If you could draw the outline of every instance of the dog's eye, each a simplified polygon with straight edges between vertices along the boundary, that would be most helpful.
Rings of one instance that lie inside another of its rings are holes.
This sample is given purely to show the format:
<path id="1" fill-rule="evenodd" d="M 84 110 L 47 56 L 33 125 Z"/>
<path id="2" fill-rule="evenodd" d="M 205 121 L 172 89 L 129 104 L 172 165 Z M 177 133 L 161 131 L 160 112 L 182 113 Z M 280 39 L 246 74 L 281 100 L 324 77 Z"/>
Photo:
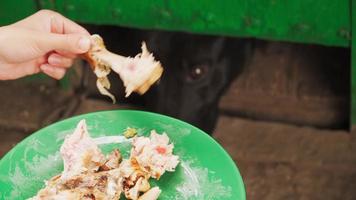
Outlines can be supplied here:
<path id="1" fill-rule="evenodd" d="M 206 65 L 198 65 L 194 66 L 194 67 L 190 69 L 188 80 L 193 81 L 201 79 L 206 74 L 208 70 L 208 66 Z"/>

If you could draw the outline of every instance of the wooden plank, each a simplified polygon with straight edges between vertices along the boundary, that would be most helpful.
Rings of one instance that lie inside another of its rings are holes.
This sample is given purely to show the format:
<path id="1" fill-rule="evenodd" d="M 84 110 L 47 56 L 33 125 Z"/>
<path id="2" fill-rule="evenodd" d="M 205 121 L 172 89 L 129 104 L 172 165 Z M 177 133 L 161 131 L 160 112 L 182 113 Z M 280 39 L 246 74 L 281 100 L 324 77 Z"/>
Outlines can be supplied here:
<path id="1" fill-rule="evenodd" d="M 347 99 L 343 98 L 336 98 L 330 99 L 313 97 L 305 99 L 299 99 L 289 96 L 285 96 L 269 95 L 262 92 L 258 92 L 238 90 L 230 91 L 230 93 L 221 100 L 220 107 L 221 111 L 226 114 L 245 117 L 253 119 L 284 122 L 299 125 L 305 125 L 314 126 L 322 128 L 343 128 L 346 130 L 348 118 L 348 108 L 349 108 Z"/>
<path id="2" fill-rule="evenodd" d="M 10 0 L 3 0 L 1 1 L 0 12 L 0 26 L 7 25 L 11 23 L 13 23 L 26 17 L 32 14 L 38 10 L 37 3 L 37 1 L 33 0 L 18 1 Z"/>
<path id="3" fill-rule="evenodd" d="M 259 122 L 230 117 L 222 116 L 219 120 L 214 136 L 238 163 L 239 160 L 251 160 L 261 162 L 285 162 L 296 163 L 304 165 L 327 166 L 334 167 L 332 166 L 356 167 L 356 157 L 354 153 L 356 149 L 356 142 L 352 140 L 351 135 L 346 131 L 339 131 L 323 130 L 306 127 L 301 127 L 276 123 Z"/>
<path id="4" fill-rule="evenodd" d="M 300 125 L 308 125 L 326 128 L 342 128 L 347 129 L 349 121 L 349 67 L 349 53 L 347 49 L 339 48 L 328 48 L 311 45 L 303 45 L 287 43 L 268 42 L 268 43 L 259 42 L 247 66 L 235 66 L 243 68 L 242 73 L 235 80 L 222 98 L 220 104 L 220 108 L 226 113 L 247 117 L 255 119 L 292 123 Z"/>
<path id="5" fill-rule="evenodd" d="M 119 25 L 140 28 L 169 30 L 209 34 L 251 37 L 308 43 L 315 43 L 348 47 L 350 39 L 350 14 L 349 1 L 345 0 L 324 0 L 314 1 L 310 0 L 296 1 L 290 1 L 278 0 L 270 1 L 252 0 L 248 1 L 242 0 L 225 0 L 223 4 L 218 0 L 195 1 L 187 0 L 174 1 L 154 0 L 143 1 L 135 0 L 106 1 L 88 0 L 66 1 L 67 0 L 41 0 L 39 4 L 42 8 L 52 8 L 75 20 L 86 23 Z"/>

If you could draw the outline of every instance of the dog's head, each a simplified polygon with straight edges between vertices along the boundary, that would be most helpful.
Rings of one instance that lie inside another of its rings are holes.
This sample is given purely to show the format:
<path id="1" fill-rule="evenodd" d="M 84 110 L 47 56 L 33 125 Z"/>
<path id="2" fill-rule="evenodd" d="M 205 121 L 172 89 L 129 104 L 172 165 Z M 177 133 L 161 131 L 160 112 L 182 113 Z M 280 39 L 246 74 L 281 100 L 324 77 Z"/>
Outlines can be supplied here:
<path id="1" fill-rule="evenodd" d="M 153 33 L 148 40 L 148 46 L 154 54 L 162 63 L 165 70 L 158 86 L 151 91 L 147 96 L 149 106 L 155 111 L 179 118 L 195 125 L 210 133 L 212 132 L 218 115 L 218 102 L 224 90 L 238 73 L 242 68 L 246 54 L 246 42 L 240 40 L 223 37 L 219 37 L 202 35 L 197 35 L 182 33 Z"/>

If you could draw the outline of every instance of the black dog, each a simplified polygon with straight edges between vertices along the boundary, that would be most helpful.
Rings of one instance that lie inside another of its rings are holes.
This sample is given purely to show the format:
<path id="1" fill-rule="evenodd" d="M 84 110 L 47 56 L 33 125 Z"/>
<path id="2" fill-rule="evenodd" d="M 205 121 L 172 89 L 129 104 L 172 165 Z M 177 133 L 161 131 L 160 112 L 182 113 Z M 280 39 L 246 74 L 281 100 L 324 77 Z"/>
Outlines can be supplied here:
<path id="1" fill-rule="evenodd" d="M 165 71 L 158 85 L 148 92 L 145 96 L 146 102 L 146 106 L 153 111 L 179 118 L 192 124 L 202 129 L 210 134 L 213 132 L 218 116 L 218 106 L 219 100 L 225 90 L 231 82 L 239 73 L 243 67 L 245 60 L 251 49 L 251 43 L 246 40 L 212 36 L 180 33 L 156 32 L 149 34 L 147 41 L 149 49 L 162 63 Z"/>

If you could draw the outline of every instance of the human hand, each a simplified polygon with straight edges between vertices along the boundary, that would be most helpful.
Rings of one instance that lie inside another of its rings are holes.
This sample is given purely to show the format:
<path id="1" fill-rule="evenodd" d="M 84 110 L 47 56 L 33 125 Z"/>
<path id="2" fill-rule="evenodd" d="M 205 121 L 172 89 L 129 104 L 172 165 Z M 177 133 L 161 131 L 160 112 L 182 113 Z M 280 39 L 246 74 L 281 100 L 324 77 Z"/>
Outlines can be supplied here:
<path id="1" fill-rule="evenodd" d="M 42 71 L 46 74 L 56 79 L 61 79 L 64 75 L 67 68 L 71 66 L 75 57 L 80 54 L 87 52 L 90 47 L 90 34 L 84 28 L 72 21 L 53 11 L 47 10 L 42 10 L 18 22 L 4 27 L 0 27 L 0 80 L 5 80 L 16 79 L 28 75 L 36 74 Z"/>

